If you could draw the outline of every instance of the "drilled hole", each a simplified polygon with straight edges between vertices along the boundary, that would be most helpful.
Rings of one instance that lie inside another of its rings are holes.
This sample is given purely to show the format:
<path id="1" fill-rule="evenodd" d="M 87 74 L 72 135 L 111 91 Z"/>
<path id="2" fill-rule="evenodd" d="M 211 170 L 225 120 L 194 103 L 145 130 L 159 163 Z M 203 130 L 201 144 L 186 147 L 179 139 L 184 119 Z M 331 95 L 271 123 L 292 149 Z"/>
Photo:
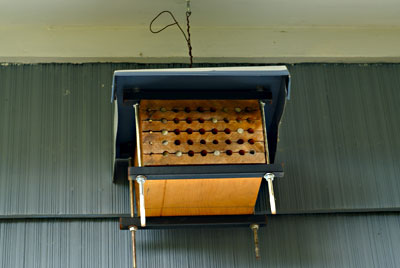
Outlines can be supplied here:
<path id="1" fill-rule="evenodd" d="M 191 109 L 189 107 L 185 107 L 184 111 L 187 113 L 190 113 L 191 111 Z"/>
<path id="2" fill-rule="evenodd" d="M 230 134 L 231 132 L 231 130 L 229 128 L 225 128 L 224 132 L 227 134 Z"/>
<path id="3" fill-rule="evenodd" d="M 245 107 L 245 111 L 248 112 L 252 112 L 252 108 L 248 107 Z"/>
<path id="4" fill-rule="evenodd" d="M 229 145 L 230 144 L 232 143 L 231 140 L 227 139 L 226 141 L 225 139 L 225 143 Z"/>
<path id="5" fill-rule="evenodd" d="M 192 119 L 189 117 L 187 118 L 186 119 L 186 123 L 191 124 L 192 123 Z"/>
<path id="6" fill-rule="evenodd" d="M 244 150 L 240 150 L 239 153 L 241 155 L 245 155 L 245 151 Z"/>
<path id="7" fill-rule="evenodd" d="M 193 145 L 194 142 L 191 140 L 187 140 L 188 145 Z"/>
<path id="8" fill-rule="evenodd" d="M 194 155 L 194 151 L 190 150 L 189 152 L 188 150 L 188 155 L 191 157 L 195 156 Z"/>
<path id="9" fill-rule="evenodd" d="M 241 123 L 242 121 L 243 120 L 239 117 L 237 118 L 236 119 L 237 123 Z"/>
<path id="10" fill-rule="evenodd" d="M 202 113 L 206 110 L 202 107 L 198 107 L 197 110 L 198 112 Z"/>
<path id="11" fill-rule="evenodd" d="M 250 144 L 254 144 L 255 143 L 254 139 L 249 139 L 248 142 Z"/>
<path id="12" fill-rule="evenodd" d="M 178 135 L 180 134 L 180 130 L 179 129 L 175 129 L 174 132 L 177 136 Z"/>
<path id="13" fill-rule="evenodd" d="M 231 156 L 233 152 L 231 151 L 233 150 L 227 150 L 226 153 L 228 156 Z"/>
<path id="14" fill-rule="evenodd" d="M 199 141 L 201 142 L 200 143 L 204 145 L 205 143 L 206 145 L 206 141 L 203 139 Z"/>
<path id="15" fill-rule="evenodd" d="M 178 118 L 174 118 L 173 120 L 175 124 L 178 124 L 179 123 L 179 119 Z"/>
<path id="16" fill-rule="evenodd" d="M 218 140 L 213 140 L 213 144 L 218 144 Z"/>
<path id="17" fill-rule="evenodd" d="M 215 128 L 214 127 L 211 131 L 214 135 L 218 133 L 218 130 Z"/>
<path id="18" fill-rule="evenodd" d="M 179 111 L 179 109 L 177 108 L 173 108 L 172 110 L 173 112 L 178 113 Z"/>
<path id="19" fill-rule="evenodd" d="M 248 123 L 253 123 L 255 121 L 251 118 L 248 118 L 246 119 Z"/>
<path id="20" fill-rule="evenodd" d="M 253 134 L 254 133 L 254 129 L 250 128 L 248 129 L 248 133 Z"/>
<path id="21" fill-rule="evenodd" d="M 199 118 L 198 121 L 200 123 L 204 123 L 206 121 L 202 118 Z"/>
<path id="22" fill-rule="evenodd" d="M 212 107 L 210 108 L 210 112 L 216 112 L 216 108 Z"/>
<path id="23" fill-rule="evenodd" d="M 201 128 L 200 130 L 199 128 L 199 133 L 203 135 L 203 133 L 204 135 L 206 131 L 204 130 L 206 129 Z"/>
<path id="24" fill-rule="evenodd" d="M 175 140 L 174 143 L 176 145 L 180 145 L 181 144 L 180 140 Z"/>
<path id="25" fill-rule="evenodd" d="M 239 144 L 243 144 L 244 142 L 244 140 L 242 139 L 240 139 L 236 142 Z"/>
<path id="26" fill-rule="evenodd" d="M 189 128 L 185 131 L 189 134 L 192 134 L 193 132 L 194 131 L 190 128 Z"/>
<path id="27" fill-rule="evenodd" d="M 206 156 L 207 155 L 207 151 L 206 150 L 202 150 L 201 153 L 202 156 Z"/>
<path id="28" fill-rule="evenodd" d="M 225 123 L 229 123 L 229 119 L 227 118 L 225 118 L 223 119 Z"/>
<path id="29" fill-rule="evenodd" d="M 250 150 L 249 152 L 252 156 L 253 154 L 254 156 L 255 152 L 254 150 Z"/>

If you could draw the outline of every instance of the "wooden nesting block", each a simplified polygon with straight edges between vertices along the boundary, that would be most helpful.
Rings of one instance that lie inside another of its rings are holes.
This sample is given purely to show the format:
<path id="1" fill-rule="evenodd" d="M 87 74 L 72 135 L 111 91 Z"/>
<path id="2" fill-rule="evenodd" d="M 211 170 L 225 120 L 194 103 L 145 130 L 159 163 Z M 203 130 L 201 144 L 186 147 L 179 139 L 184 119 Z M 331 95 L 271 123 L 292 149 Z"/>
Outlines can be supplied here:
<path id="1" fill-rule="evenodd" d="M 234 179 L 211 179 L 169 180 L 147 180 L 144 185 L 146 216 L 150 217 L 169 216 L 220 215 L 230 215 L 251 214 L 254 212 L 254 208 L 262 178 L 236 178 Z M 136 200 L 139 204 L 138 193 L 138 186 L 136 182 Z"/>
<path id="2" fill-rule="evenodd" d="M 140 127 L 142 150 L 142 162 L 144 166 L 182 165 L 266 163 L 265 152 L 265 144 L 260 106 L 257 100 L 142 100 L 140 104 Z"/>

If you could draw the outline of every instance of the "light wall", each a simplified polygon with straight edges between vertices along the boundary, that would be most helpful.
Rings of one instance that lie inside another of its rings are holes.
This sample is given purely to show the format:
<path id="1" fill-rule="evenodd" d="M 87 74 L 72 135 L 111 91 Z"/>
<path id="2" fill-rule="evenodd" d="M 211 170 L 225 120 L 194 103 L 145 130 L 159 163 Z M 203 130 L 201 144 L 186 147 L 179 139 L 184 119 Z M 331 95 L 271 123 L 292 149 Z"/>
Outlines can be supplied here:
<path id="1" fill-rule="evenodd" d="M 346 1 L 342 0 L 262 1 L 226 0 L 216 1 L 206 0 L 202 1 L 192 0 L 191 4 L 193 13 L 191 19 L 193 53 L 195 62 L 302 62 L 399 62 L 400 56 L 400 2 L 392 0 L 373 1 L 369 0 L 358 0 Z M 0 0 L 0 62 L 51 62 L 126 61 L 149 62 L 187 62 L 187 48 L 184 38 L 177 28 L 171 28 L 157 35 L 151 34 L 147 26 L 151 20 L 160 10 L 171 9 L 185 29 L 185 15 L 186 5 L 184 0 L 166 1 L 125 0 L 53 1 L 48 0 L 22 1 Z M 165 15 L 155 25 L 155 29 L 172 21 Z"/>

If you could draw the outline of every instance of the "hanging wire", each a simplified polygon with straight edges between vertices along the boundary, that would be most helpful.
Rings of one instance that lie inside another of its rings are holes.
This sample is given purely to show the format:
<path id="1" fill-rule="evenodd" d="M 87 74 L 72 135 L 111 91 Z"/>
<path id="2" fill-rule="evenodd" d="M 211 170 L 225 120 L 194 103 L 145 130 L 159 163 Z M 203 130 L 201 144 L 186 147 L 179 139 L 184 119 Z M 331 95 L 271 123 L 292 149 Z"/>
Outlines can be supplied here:
<path id="1" fill-rule="evenodd" d="M 165 10 L 161 12 L 156 16 L 154 17 L 150 23 L 149 28 L 151 33 L 156 34 L 161 32 L 169 27 L 176 25 L 182 33 L 187 43 L 190 61 L 190 67 L 192 67 L 193 63 L 193 59 L 191 41 L 190 26 L 190 22 L 189 18 L 191 15 L 190 1 L 189 0 L 185 3 L 187 3 L 186 19 L 187 27 L 187 35 L 184 31 L 172 13 L 171 11 Z M 155 31 L 152 29 L 152 25 L 163 13 L 166 13 L 170 15 L 174 22 L 165 26 L 159 30 Z"/>

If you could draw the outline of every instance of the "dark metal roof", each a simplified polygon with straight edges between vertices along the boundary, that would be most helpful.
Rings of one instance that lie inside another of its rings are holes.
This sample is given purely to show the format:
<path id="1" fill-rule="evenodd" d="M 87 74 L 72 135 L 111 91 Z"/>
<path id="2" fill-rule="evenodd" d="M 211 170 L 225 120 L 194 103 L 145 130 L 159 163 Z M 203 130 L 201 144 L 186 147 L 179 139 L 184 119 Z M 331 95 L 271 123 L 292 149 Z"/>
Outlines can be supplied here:
<path id="1" fill-rule="evenodd" d="M 124 185 L 111 184 L 113 151 L 113 107 L 109 100 L 113 71 L 117 69 L 156 68 L 181 67 L 179 65 L 96 64 L 43 64 L 0 66 L 0 206 L 0 217 L 49 216 L 109 217 L 129 213 L 128 188 Z M 383 210 L 399 210 L 400 206 L 400 141 L 399 137 L 400 91 L 400 64 L 369 65 L 319 64 L 301 64 L 288 67 L 292 76 L 292 98 L 287 103 L 281 126 L 276 163 L 285 162 L 285 178 L 275 181 L 278 212 L 292 213 Z M 266 209 L 261 204 L 258 209 Z"/>

